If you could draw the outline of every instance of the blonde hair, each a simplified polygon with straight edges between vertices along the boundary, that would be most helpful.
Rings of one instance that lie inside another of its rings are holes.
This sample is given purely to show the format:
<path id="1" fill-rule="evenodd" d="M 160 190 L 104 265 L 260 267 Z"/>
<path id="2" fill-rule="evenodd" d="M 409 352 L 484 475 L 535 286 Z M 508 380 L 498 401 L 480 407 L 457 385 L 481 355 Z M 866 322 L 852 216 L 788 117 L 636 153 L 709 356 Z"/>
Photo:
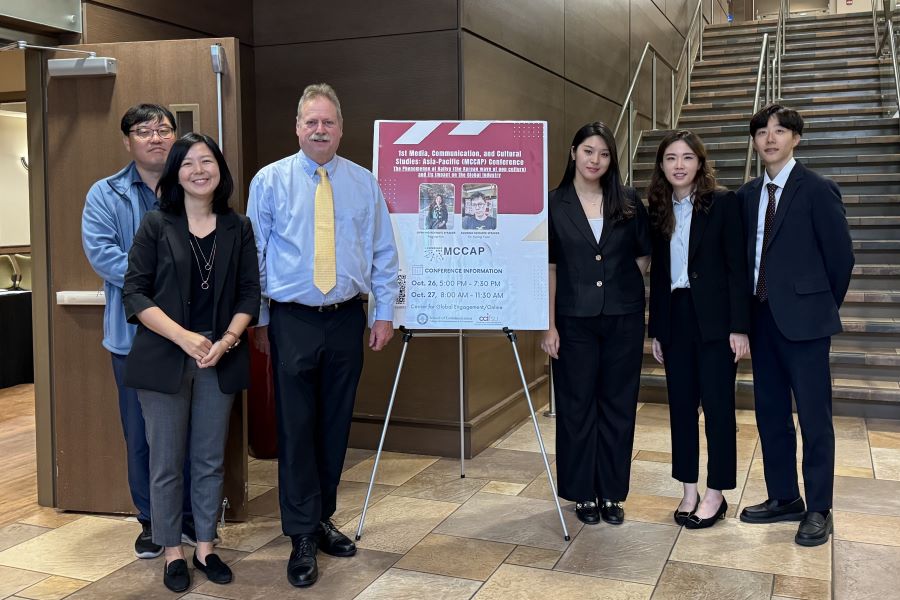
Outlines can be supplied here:
<path id="1" fill-rule="evenodd" d="M 310 84 L 305 88 L 298 103 L 297 116 L 300 116 L 303 104 L 314 99 L 322 97 L 326 98 L 332 102 L 336 109 L 338 122 L 342 124 L 342 115 L 340 102 L 334 89 L 327 83 Z"/>

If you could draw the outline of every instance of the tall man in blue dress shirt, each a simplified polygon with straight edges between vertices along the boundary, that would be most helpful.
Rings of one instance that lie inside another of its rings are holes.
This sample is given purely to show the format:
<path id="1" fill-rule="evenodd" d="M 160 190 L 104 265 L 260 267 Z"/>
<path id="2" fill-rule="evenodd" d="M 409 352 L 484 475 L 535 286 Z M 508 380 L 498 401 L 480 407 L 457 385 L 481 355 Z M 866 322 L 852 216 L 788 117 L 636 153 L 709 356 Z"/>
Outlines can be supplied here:
<path id="1" fill-rule="evenodd" d="M 264 167 L 252 180 L 247 213 L 254 226 L 264 302 L 255 338 L 261 351 L 271 354 L 275 382 L 279 457 L 279 494 L 283 532 L 293 540 L 287 571 L 289 583 L 300 588 L 314 584 L 318 577 L 316 549 L 334 556 L 352 556 L 357 551 L 353 542 L 336 529 L 330 519 L 336 508 L 336 494 L 347 445 L 355 397 L 363 362 L 362 338 L 365 326 L 365 315 L 360 296 L 372 292 L 375 299 L 375 319 L 368 342 L 370 349 L 379 351 L 393 338 L 393 307 L 398 294 L 398 257 L 386 203 L 372 172 L 336 154 L 343 130 L 339 99 L 329 84 L 308 85 L 299 101 L 296 128 L 301 151 Z"/>

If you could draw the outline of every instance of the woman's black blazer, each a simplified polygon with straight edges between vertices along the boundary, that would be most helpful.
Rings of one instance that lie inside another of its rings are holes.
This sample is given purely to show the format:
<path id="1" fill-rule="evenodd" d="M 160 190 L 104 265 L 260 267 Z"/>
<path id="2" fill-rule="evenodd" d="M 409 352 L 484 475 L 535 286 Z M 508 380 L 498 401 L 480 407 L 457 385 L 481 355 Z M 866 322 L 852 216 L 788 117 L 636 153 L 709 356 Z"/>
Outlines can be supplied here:
<path id="1" fill-rule="evenodd" d="M 691 221 L 688 252 L 688 273 L 691 297 L 695 308 L 702 341 L 727 339 L 730 333 L 747 333 L 749 329 L 750 296 L 746 289 L 746 263 L 744 253 L 745 244 L 739 204 L 733 192 L 723 190 L 714 192 L 708 211 L 694 209 Z M 671 280 L 670 241 L 654 228 L 651 233 L 653 248 L 650 284 L 649 337 L 658 339 L 663 344 L 669 343 L 671 327 Z"/>
<path id="2" fill-rule="evenodd" d="M 636 191 L 626 187 L 626 195 L 635 205 L 635 216 L 614 223 L 605 217 L 599 243 L 596 239 L 573 186 L 553 190 L 549 196 L 549 262 L 556 265 L 556 314 L 579 317 L 603 315 L 621 315 L 645 311 L 645 289 L 643 275 L 636 263 L 636 258 L 651 255 L 648 215 Z"/>
<path id="3" fill-rule="evenodd" d="M 196 268 L 189 244 L 187 217 L 152 210 L 144 218 L 134 238 L 123 288 L 123 300 L 128 321 L 138 324 L 137 334 L 126 363 L 125 384 L 131 387 L 173 394 L 179 390 L 183 373 L 185 353 L 178 345 L 150 330 L 140 323 L 136 315 L 146 309 L 155 306 L 182 326 L 188 327 L 191 280 L 191 269 Z M 213 340 L 220 339 L 236 313 L 250 314 L 254 323 L 257 319 L 260 305 L 260 284 L 256 248 L 250 221 L 245 216 L 232 212 L 216 216 L 216 257 L 214 269 Z M 239 345 L 221 357 L 216 368 L 222 393 L 235 393 L 249 386 L 249 350 L 245 332 Z"/>

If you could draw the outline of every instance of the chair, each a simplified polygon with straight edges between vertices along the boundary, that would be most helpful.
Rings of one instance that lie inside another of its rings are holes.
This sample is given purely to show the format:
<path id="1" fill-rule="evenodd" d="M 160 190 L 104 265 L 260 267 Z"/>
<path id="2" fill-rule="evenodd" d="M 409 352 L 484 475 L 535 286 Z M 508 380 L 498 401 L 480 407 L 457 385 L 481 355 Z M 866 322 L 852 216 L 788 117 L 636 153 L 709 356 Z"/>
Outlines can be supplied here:
<path id="1" fill-rule="evenodd" d="M 0 255 L 0 289 L 8 289 L 14 285 L 13 277 L 18 271 L 17 267 L 13 258 L 9 255 Z"/>
<path id="2" fill-rule="evenodd" d="M 13 256 L 17 265 L 18 265 L 21 276 L 20 288 L 24 290 L 32 290 L 32 260 L 30 255 L 16 254 Z"/>

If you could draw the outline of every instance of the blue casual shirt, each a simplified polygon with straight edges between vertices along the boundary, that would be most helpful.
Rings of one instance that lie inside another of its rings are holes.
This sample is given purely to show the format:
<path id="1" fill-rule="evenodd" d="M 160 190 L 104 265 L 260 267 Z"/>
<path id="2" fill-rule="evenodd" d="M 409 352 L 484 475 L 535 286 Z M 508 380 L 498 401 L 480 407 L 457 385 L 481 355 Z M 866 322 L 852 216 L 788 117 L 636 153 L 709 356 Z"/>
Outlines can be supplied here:
<path id="1" fill-rule="evenodd" d="M 672 201 L 675 220 L 675 227 L 670 242 L 670 262 L 671 290 L 690 287 L 688 275 L 688 259 L 689 245 L 693 208 L 693 195 L 678 200 L 673 193 Z"/>
<path id="2" fill-rule="evenodd" d="M 93 269 L 104 281 L 105 298 L 103 346 L 112 353 L 124 355 L 129 354 L 137 327 L 127 323 L 122 302 L 122 288 L 128 264 L 128 252 L 144 214 L 158 206 L 156 195 L 142 180 L 135 164 L 131 163 L 111 177 L 96 182 L 88 191 L 82 217 L 82 241 L 85 254 Z"/>
<path id="3" fill-rule="evenodd" d="M 339 303 L 370 292 L 375 296 L 375 320 L 393 320 L 393 309 L 398 293 L 398 256 L 386 202 L 375 178 L 370 171 L 338 155 L 324 165 L 333 189 L 335 230 L 336 286 L 325 295 L 313 284 L 314 232 L 314 200 L 319 178 L 315 171 L 320 165 L 299 152 L 262 168 L 251 181 L 247 215 L 252 221 L 257 247 L 263 301 L 258 325 L 267 325 L 269 317 L 267 299 L 317 306 Z"/>

